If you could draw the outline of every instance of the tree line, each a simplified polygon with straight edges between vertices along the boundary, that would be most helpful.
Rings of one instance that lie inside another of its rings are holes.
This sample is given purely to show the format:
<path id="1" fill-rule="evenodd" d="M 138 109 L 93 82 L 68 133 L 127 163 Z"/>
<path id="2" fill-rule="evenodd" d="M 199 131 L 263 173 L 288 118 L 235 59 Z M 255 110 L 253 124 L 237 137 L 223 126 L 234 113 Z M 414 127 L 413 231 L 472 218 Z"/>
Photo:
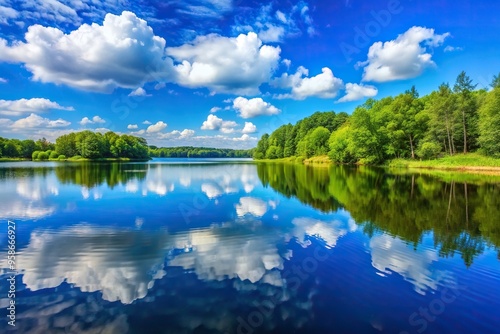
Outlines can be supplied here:
<path id="1" fill-rule="evenodd" d="M 110 131 L 103 134 L 87 130 L 85 131 L 71 133 L 58 137 L 54 144 L 44 138 L 34 141 L 29 139 L 25 140 L 0 138 L 0 157 L 5 158 L 17 158 L 37 160 L 64 160 L 68 158 L 72 158 L 76 159 L 81 158 L 89 159 L 114 158 L 149 159 L 149 148 L 145 139 L 129 135 L 119 135 Z"/>
<path id="2" fill-rule="evenodd" d="M 369 99 L 362 105 L 358 106 L 350 116 L 345 113 L 325 112 L 317 112 L 311 116 L 303 119 L 295 125 L 289 124 L 281 126 L 270 135 L 265 133 L 259 141 L 253 155 L 254 159 L 274 159 L 292 157 L 309 157 L 323 155 L 327 155 L 336 163 L 347 163 L 379 164 L 395 158 L 432 159 L 447 155 L 454 155 L 458 153 L 479 152 L 487 156 L 500 157 L 500 88 L 500 75 L 493 77 L 492 90 L 478 89 L 469 76 L 463 70 L 458 76 L 453 87 L 446 83 L 441 84 L 438 89 L 422 98 L 414 87 L 395 97 L 387 97 L 379 100 Z"/>
<path id="3" fill-rule="evenodd" d="M 150 157 L 171 158 L 251 158 L 253 154 L 253 150 L 244 150 L 222 149 L 215 148 L 195 147 L 184 146 L 182 147 L 165 147 L 159 148 L 155 146 L 149 146 Z"/>
<path id="4" fill-rule="evenodd" d="M 138 160 L 147 160 L 153 157 L 159 157 L 172 158 L 176 157 L 185 158 L 251 158 L 254 150 L 240 150 L 197 147 L 177 147 L 161 148 L 152 145 L 148 146 L 146 139 L 125 134 L 119 135 L 111 131 L 102 134 L 87 130 L 61 135 L 53 144 L 44 138 L 35 141 L 30 139 L 25 140 L 0 138 L 0 158 L 7 158 L 41 160 L 65 160 L 69 158 L 77 159 L 81 158 L 90 159 L 121 158 L 126 158 Z"/>

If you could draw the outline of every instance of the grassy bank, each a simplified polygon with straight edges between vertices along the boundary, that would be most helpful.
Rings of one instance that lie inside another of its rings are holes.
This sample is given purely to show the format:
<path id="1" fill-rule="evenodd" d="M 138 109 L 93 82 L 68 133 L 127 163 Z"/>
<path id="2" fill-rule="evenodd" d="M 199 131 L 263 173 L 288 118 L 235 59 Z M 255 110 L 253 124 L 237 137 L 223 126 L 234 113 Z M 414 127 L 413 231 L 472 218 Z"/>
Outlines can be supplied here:
<path id="1" fill-rule="evenodd" d="M 0 162 L 9 162 L 24 161 L 28 161 L 31 159 L 21 158 L 0 158 Z"/>
<path id="2" fill-rule="evenodd" d="M 77 157 L 73 157 L 61 161 L 80 162 L 146 162 L 150 160 L 151 159 L 141 159 L 121 158 L 102 158 L 92 159 Z M 62 160 L 57 160 L 60 161 Z"/>
<path id="3" fill-rule="evenodd" d="M 327 156 L 325 155 L 321 155 L 323 156 L 317 156 L 306 159 L 303 160 L 303 163 L 307 165 L 323 165 L 327 166 L 332 164 L 333 163 L 331 159 Z"/>
<path id="4" fill-rule="evenodd" d="M 260 162 L 264 162 L 277 163 L 275 162 L 282 163 L 303 163 L 304 159 L 305 158 L 299 157 L 286 157 L 288 158 L 270 159 L 254 159 L 254 161 Z"/>
<path id="5" fill-rule="evenodd" d="M 142 159 L 120 158 L 104 158 L 92 159 L 77 157 L 70 157 L 72 158 L 60 159 L 57 158 L 53 159 L 41 160 L 37 159 L 32 161 L 39 162 L 53 161 L 76 162 L 146 162 L 150 160 L 151 159 Z M 19 161 L 28 160 L 28 161 L 31 159 L 20 159 L 16 160 L 12 159 L 7 161 Z"/>
<path id="6" fill-rule="evenodd" d="M 447 171 L 453 171 L 473 173 L 484 174 L 500 175 L 500 159 L 488 157 L 475 153 L 461 154 L 453 156 L 449 156 L 438 159 L 425 161 L 404 159 L 396 159 L 387 163 L 384 167 L 389 167 L 395 169 L 429 169 Z M 260 162 L 299 163 L 316 166 L 321 165 L 326 166 L 334 164 L 328 156 L 324 155 L 306 159 L 302 157 L 291 157 L 279 159 L 268 159 L 256 160 Z"/>
<path id="7" fill-rule="evenodd" d="M 325 155 L 321 156 L 318 156 L 309 158 L 301 157 L 294 157 L 296 156 L 291 157 L 275 159 L 258 159 L 254 160 L 259 162 L 282 163 L 296 163 L 310 165 L 326 165 L 324 166 L 330 165 L 333 163 L 329 157 Z"/>
<path id="8" fill-rule="evenodd" d="M 417 168 L 430 169 L 449 170 L 475 172 L 483 172 L 487 171 L 500 173 L 500 159 L 488 157 L 475 153 L 470 153 L 468 154 L 461 154 L 453 156 L 449 156 L 433 160 L 422 161 L 416 160 L 396 159 L 389 162 L 388 166 L 392 168 Z"/>

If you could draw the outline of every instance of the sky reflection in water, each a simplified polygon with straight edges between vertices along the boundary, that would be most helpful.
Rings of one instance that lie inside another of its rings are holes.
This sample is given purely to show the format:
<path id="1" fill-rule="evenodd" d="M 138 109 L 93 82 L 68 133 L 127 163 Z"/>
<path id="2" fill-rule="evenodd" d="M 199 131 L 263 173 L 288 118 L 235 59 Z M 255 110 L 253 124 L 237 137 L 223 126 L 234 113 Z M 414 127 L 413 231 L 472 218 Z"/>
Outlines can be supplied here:
<path id="1" fill-rule="evenodd" d="M 148 164 L 60 164 L 28 166 L 9 164 L 0 166 L 0 205 L 2 220 L 11 219 L 17 222 L 18 278 L 18 331 L 30 333 L 47 333 L 61 328 L 76 333 L 108 331 L 112 333 L 179 333 L 196 331 L 201 333 L 280 332 L 348 332 L 416 332 L 420 327 L 408 322 L 409 315 L 431 302 L 445 289 L 458 289 L 460 297 L 427 327 L 429 332 L 467 332 L 466 328 L 481 328 L 485 333 L 496 328 L 500 275 L 497 257 L 498 235 L 487 228 L 494 223 L 481 220 L 477 234 L 462 224 L 462 214 L 447 212 L 448 221 L 458 232 L 444 232 L 437 222 L 431 229 L 414 227 L 415 203 L 434 201 L 435 208 L 418 207 L 421 217 L 438 210 L 438 198 L 449 204 L 441 189 L 461 186 L 426 176 L 388 176 L 379 170 L 312 169 L 301 166 L 278 167 L 268 165 L 177 162 L 171 165 L 155 161 Z M 497 183 L 469 184 L 467 203 L 471 214 L 468 223 L 472 225 L 481 217 L 496 214 L 485 202 L 483 193 L 499 192 Z M 419 197 L 391 207 L 401 214 L 385 212 L 392 197 L 402 197 L 402 191 Z M 258 326 L 252 326 L 251 313 L 257 310 L 267 310 Z M 482 313 L 482 324 L 473 323 L 474 316 L 465 311 L 473 307 Z M 458 316 L 470 322 L 458 329 L 452 320 Z M 360 193 L 355 199 L 348 189 L 357 189 Z M 1 258 L 0 267 L 7 268 L 6 260 Z M 1 238 L 2 249 L 6 249 L 6 238 Z M 0 298 L 2 308 L 9 300 Z M 0 326 L 7 328 L 3 318 Z"/>

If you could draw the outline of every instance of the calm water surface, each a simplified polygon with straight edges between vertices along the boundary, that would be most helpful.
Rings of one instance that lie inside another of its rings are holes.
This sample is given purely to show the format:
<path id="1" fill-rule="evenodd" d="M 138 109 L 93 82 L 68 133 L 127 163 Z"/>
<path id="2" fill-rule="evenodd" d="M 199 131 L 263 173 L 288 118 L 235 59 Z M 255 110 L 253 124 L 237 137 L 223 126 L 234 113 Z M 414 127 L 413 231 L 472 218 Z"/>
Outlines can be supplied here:
<path id="1" fill-rule="evenodd" d="M 281 164 L 255 164 L 243 161 L 193 160 L 154 160 L 148 163 L 38 163 L 24 162 L 0 164 L 0 241 L 1 307 L 0 332 L 37 333 L 432 333 L 500 333 L 500 177 L 441 173 L 430 175 L 364 168 L 329 167 L 319 168 Z M 16 223 L 17 267 L 16 328 L 9 326 L 4 313 L 8 304 L 7 223 L 8 218 Z"/>

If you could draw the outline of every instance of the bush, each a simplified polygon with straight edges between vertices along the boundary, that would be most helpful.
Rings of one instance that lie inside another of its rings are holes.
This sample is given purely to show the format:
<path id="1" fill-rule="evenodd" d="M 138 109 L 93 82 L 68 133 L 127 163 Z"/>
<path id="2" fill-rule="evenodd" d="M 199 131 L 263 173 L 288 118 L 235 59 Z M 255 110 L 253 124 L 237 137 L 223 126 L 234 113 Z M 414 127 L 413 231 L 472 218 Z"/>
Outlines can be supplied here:
<path id="1" fill-rule="evenodd" d="M 437 143 L 433 142 L 424 142 L 424 143 L 420 145 L 416 152 L 419 157 L 425 160 L 429 160 L 437 158 L 442 149 L 441 145 Z"/>
<path id="2" fill-rule="evenodd" d="M 59 155 L 58 158 L 58 160 L 66 160 L 67 159 L 65 155 Z"/>
<path id="3" fill-rule="evenodd" d="M 279 147 L 277 146 L 270 146 L 266 152 L 266 158 L 269 159 L 277 159 L 282 157 L 281 151 Z"/>
<path id="4" fill-rule="evenodd" d="M 265 157 L 263 153 L 261 152 L 255 152 L 253 156 L 253 158 L 257 160 L 264 159 Z"/>
<path id="5" fill-rule="evenodd" d="M 36 160 L 39 159 L 39 153 L 42 153 L 39 151 L 34 151 L 32 154 L 32 160 Z"/>
<path id="6" fill-rule="evenodd" d="M 38 155 L 38 160 L 48 160 L 49 158 L 49 154 L 48 156 L 47 152 L 40 152 Z"/>
<path id="7" fill-rule="evenodd" d="M 49 159 L 58 159 L 59 155 L 56 151 L 52 151 L 49 155 Z"/>

